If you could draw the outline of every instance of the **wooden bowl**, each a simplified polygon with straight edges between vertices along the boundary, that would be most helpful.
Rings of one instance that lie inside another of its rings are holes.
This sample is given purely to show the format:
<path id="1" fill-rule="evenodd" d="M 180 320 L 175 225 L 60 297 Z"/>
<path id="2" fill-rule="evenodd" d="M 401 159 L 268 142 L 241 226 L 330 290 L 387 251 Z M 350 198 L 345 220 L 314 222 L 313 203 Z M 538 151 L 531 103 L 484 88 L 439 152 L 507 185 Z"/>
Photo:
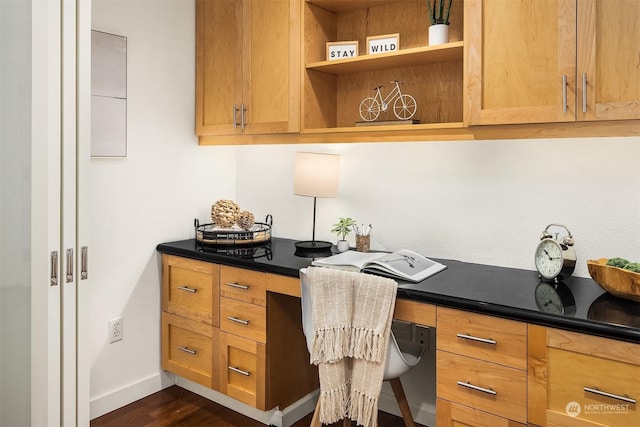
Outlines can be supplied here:
<path id="1" fill-rule="evenodd" d="M 595 282 L 612 295 L 622 298 L 640 302 L 640 273 L 634 272 L 620 268 L 606 265 L 608 258 L 601 258 L 597 260 L 587 260 L 587 264 L 589 273 Z"/>

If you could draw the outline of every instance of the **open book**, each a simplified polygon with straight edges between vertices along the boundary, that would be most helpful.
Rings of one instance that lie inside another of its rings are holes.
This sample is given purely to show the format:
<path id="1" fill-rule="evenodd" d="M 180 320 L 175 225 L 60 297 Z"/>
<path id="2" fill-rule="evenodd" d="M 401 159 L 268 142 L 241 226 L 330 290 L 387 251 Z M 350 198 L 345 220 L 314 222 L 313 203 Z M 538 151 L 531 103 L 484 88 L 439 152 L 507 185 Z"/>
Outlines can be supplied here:
<path id="1" fill-rule="evenodd" d="M 412 282 L 419 282 L 445 269 L 445 265 L 429 259 L 421 255 L 407 249 L 403 249 L 392 253 L 382 252 L 377 253 L 375 252 L 365 253 L 351 250 L 325 258 L 312 261 L 312 265 L 333 268 L 383 275 L 392 278 Z"/>

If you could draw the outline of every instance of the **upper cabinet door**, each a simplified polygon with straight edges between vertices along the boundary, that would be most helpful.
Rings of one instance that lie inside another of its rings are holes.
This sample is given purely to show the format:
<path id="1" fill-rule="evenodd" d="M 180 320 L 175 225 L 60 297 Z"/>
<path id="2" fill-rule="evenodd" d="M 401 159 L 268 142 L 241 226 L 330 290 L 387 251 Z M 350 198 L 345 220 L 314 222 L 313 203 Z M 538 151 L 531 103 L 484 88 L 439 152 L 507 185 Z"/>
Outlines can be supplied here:
<path id="1" fill-rule="evenodd" d="M 468 124 L 473 125 L 484 124 L 562 122 L 575 120 L 575 84 L 576 0 L 467 0 L 466 32 L 465 39 L 468 47 L 466 84 L 468 97 Z"/>
<path id="2" fill-rule="evenodd" d="M 242 3 L 238 0 L 197 0 L 196 5 L 196 135 L 229 135 L 241 133 L 240 116 L 237 111 L 242 106 L 242 56 L 243 52 L 242 35 Z"/>
<path id="3" fill-rule="evenodd" d="M 246 109 L 244 119 L 244 132 L 250 134 L 263 134 L 295 132 L 299 131 L 300 113 L 300 9 L 301 5 L 298 0 L 244 0 L 244 65 L 243 104 Z"/>
<path id="4" fill-rule="evenodd" d="M 640 2 L 636 0 L 578 0 L 578 48 L 577 85 L 578 99 L 577 114 L 578 120 L 595 120 L 640 119 Z"/>
<path id="5" fill-rule="evenodd" d="M 197 136 L 220 135 L 282 133 L 299 131 L 300 97 L 300 0 L 197 0 L 196 17 L 196 132 Z"/>

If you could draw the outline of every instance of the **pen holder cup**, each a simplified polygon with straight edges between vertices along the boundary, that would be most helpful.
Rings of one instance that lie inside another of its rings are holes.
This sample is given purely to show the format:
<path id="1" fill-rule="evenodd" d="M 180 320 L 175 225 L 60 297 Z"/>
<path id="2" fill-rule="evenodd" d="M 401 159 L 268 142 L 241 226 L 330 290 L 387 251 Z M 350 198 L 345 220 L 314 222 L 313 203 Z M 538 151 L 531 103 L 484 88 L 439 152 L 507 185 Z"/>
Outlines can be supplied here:
<path id="1" fill-rule="evenodd" d="M 356 250 L 360 252 L 369 252 L 370 250 L 370 235 L 356 235 Z"/>

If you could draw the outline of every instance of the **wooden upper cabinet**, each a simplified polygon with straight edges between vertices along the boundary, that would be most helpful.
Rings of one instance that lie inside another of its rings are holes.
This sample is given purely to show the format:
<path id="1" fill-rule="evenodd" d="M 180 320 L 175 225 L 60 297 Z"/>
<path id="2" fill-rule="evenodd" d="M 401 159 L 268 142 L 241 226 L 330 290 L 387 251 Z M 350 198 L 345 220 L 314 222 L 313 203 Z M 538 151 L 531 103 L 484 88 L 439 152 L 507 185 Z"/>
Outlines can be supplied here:
<path id="1" fill-rule="evenodd" d="M 578 120 L 640 119 L 640 3 L 636 0 L 578 0 L 578 59 L 577 63 L 578 97 Z"/>
<path id="2" fill-rule="evenodd" d="M 472 125 L 489 124 L 564 122 L 587 120 L 640 119 L 640 68 L 637 63 L 640 52 L 640 3 L 634 0 L 510 0 L 469 0 L 467 7 L 467 70 L 466 79 L 468 124 Z"/>
<path id="3" fill-rule="evenodd" d="M 300 4 L 298 0 L 197 0 L 196 7 L 196 132 L 197 136 L 218 135 L 285 133 L 299 131 L 300 79 Z"/>
<path id="4" fill-rule="evenodd" d="M 575 92 L 571 93 L 567 90 L 566 112 L 563 108 L 563 82 L 566 78 L 566 88 L 575 87 L 575 54 L 576 36 L 575 23 L 576 9 L 575 0 L 469 0 L 467 11 L 468 33 L 467 37 L 468 57 L 466 81 L 469 119 L 469 125 L 486 124 L 551 122 L 573 121 L 575 117 Z"/>

